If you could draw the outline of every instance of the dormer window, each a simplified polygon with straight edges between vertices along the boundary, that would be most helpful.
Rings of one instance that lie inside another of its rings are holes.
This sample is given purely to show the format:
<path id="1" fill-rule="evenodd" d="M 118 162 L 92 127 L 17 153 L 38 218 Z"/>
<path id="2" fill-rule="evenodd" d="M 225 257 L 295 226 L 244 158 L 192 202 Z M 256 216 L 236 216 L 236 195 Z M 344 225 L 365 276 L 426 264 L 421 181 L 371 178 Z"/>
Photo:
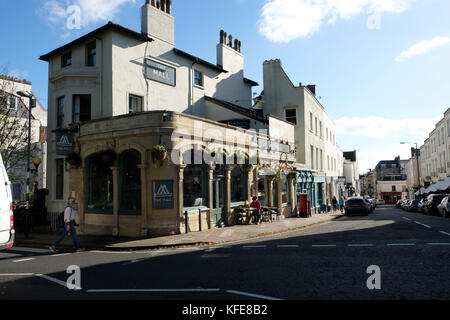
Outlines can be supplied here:
<path id="1" fill-rule="evenodd" d="M 62 58 L 62 68 L 72 65 L 72 52 L 67 52 L 69 53 L 66 53 L 61 56 Z"/>

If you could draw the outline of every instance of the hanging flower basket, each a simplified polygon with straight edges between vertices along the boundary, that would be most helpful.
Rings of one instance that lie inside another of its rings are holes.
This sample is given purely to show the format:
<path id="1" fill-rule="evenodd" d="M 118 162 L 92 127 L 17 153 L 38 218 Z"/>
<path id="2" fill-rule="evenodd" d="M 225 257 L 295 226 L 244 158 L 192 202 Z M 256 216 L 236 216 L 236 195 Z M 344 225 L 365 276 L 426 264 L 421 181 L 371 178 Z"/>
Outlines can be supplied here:
<path id="1" fill-rule="evenodd" d="M 290 171 L 288 174 L 289 177 L 295 179 L 296 179 L 298 174 L 297 171 Z"/>
<path id="2" fill-rule="evenodd" d="M 152 151 L 152 155 L 153 161 L 164 161 L 167 157 L 167 151 L 165 147 L 161 145 L 158 145 L 154 147 Z"/>
<path id="3" fill-rule="evenodd" d="M 82 160 L 79 154 L 75 153 L 72 153 L 72 154 L 66 157 L 66 160 L 71 166 L 76 167 L 80 165 Z"/>

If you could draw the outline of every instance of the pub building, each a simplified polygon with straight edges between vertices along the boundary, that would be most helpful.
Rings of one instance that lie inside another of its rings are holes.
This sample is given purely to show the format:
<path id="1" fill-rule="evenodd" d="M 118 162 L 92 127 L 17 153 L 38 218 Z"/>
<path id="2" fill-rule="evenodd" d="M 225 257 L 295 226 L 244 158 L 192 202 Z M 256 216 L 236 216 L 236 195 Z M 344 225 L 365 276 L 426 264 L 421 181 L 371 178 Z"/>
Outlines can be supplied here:
<path id="1" fill-rule="evenodd" d="M 291 216 L 295 205 L 295 177 L 289 174 L 295 166 L 294 124 L 252 108 L 252 88 L 258 84 L 244 76 L 244 59 L 241 42 L 222 30 L 216 47 L 217 59 L 215 64 L 175 48 L 172 1 L 146 1 L 141 10 L 142 24 L 140 33 L 111 22 L 39 58 L 48 63 L 49 74 L 48 121 L 49 131 L 47 184 L 49 188 L 47 204 L 49 214 L 54 217 L 65 208 L 66 200 L 70 197 L 76 198 L 80 232 L 84 234 L 138 237 L 176 234 L 232 225 L 234 221 L 234 209 L 258 195 L 263 205 L 277 209 L 279 219 Z M 186 159 L 195 158 L 196 150 L 202 150 L 202 160 L 189 163 Z M 213 155 L 216 161 L 204 161 Z"/>

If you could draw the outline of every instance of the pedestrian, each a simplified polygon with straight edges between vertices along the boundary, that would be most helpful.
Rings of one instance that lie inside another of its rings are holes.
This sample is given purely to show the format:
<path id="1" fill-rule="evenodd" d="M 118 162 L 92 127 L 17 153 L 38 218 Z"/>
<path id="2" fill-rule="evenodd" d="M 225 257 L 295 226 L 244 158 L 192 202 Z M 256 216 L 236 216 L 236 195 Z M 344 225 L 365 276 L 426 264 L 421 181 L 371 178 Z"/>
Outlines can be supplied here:
<path id="1" fill-rule="evenodd" d="M 344 208 L 344 197 L 342 196 L 339 201 L 339 203 L 340 211 L 343 212 Z"/>
<path id="2" fill-rule="evenodd" d="M 262 209 L 261 204 L 257 197 L 253 197 L 250 206 L 251 208 L 255 208 L 253 215 L 255 224 L 259 224 L 258 223 L 261 219 L 261 213 Z M 261 222 L 262 224 L 262 221 Z"/>
<path id="3" fill-rule="evenodd" d="M 61 241 L 63 241 L 70 231 L 76 251 L 79 252 L 84 251 L 84 249 L 81 249 L 79 245 L 76 233 L 75 226 L 77 226 L 75 221 L 76 217 L 76 212 L 73 207 L 75 203 L 75 199 L 69 198 L 67 202 L 67 205 L 64 211 L 64 224 L 61 236 L 53 243 L 49 248 L 52 253 L 56 252 L 56 248 Z"/>
<path id="4" fill-rule="evenodd" d="M 335 196 L 333 196 L 332 201 L 333 211 L 336 211 L 337 209 L 337 204 L 338 204 L 337 200 Z"/>

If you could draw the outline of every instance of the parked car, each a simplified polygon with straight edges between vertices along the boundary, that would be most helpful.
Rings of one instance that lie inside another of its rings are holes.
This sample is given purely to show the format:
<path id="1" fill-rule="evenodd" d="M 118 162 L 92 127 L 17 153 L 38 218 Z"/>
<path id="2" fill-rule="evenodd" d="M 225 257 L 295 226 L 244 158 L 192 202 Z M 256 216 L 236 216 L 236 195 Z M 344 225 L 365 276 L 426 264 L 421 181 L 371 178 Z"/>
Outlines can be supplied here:
<path id="1" fill-rule="evenodd" d="M 371 213 L 375 208 L 375 207 L 374 203 L 370 197 L 369 196 L 365 196 L 363 197 L 367 204 L 368 204 L 369 210 Z"/>
<path id="2" fill-rule="evenodd" d="M 411 200 L 409 203 L 409 204 L 406 210 L 409 212 L 418 212 L 419 200 Z"/>
<path id="3" fill-rule="evenodd" d="M 444 218 L 449 217 L 450 217 L 450 203 L 449 201 L 450 197 L 448 196 L 446 197 L 445 197 L 437 207 L 439 214 L 443 216 Z"/>
<path id="4" fill-rule="evenodd" d="M 6 171 L 1 155 L 0 156 L 0 251 L 13 246 L 15 233 L 14 227 L 13 208 L 11 188 L 11 184 Z"/>
<path id="5" fill-rule="evenodd" d="M 448 195 L 440 194 L 432 194 L 428 196 L 428 197 L 424 207 L 424 213 L 430 215 L 434 215 L 438 214 L 438 210 L 437 207 L 445 197 L 449 196 Z"/>
<path id="6" fill-rule="evenodd" d="M 418 212 L 424 213 L 424 207 L 427 200 L 425 199 L 426 198 L 422 199 L 419 201 L 418 208 Z"/>
<path id="7" fill-rule="evenodd" d="M 370 205 L 363 197 L 351 197 L 346 201 L 345 206 L 345 215 L 350 215 L 356 213 L 367 215 L 371 212 Z"/>
<path id="8" fill-rule="evenodd" d="M 396 208 L 401 208 L 402 204 L 403 204 L 403 200 L 398 200 L 396 204 Z"/>
<path id="9" fill-rule="evenodd" d="M 409 206 L 410 200 L 404 200 L 402 203 L 401 208 L 406 211 L 407 210 Z"/>
<path id="10" fill-rule="evenodd" d="M 377 199 L 376 201 L 377 205 L 385 205 L 385 200 L 383 199 Z"/>
<path id="11" fill-rule="evenodd" d="M 377 203 L 375 199 L 373 198 L 369 198 L 369 200 L 370 200 L 372 204 L 374 209 L 376 209 L 377 205 Z"/>

